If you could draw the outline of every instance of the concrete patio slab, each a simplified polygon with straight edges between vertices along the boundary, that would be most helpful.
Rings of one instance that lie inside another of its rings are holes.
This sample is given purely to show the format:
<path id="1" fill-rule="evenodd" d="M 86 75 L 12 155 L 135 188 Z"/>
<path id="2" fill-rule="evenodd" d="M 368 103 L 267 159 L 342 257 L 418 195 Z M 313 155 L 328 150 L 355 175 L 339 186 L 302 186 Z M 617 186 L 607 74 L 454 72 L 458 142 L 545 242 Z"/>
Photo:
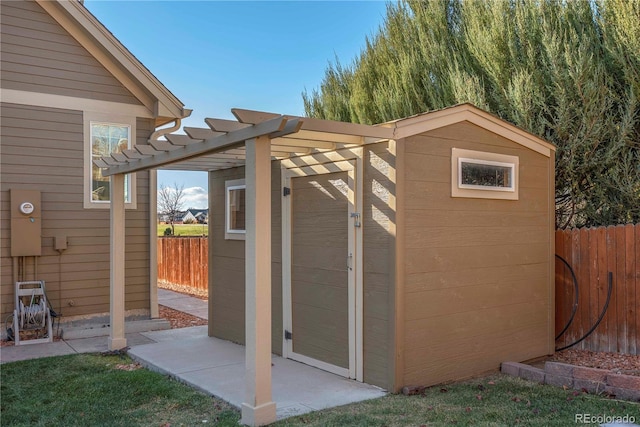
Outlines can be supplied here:
<path id="1" fill-rule="evenodd" d="M 193 327 L 186 336 L 182 335 L 185 329 L 166 331 L 150 332 L 143 334 L 157 343 L 132 347 L 128 352 L 131 356 L 150 368 L 175 377 L 204 392 L 220 398 L 239 408 L 244 400 L 244 347 L 230 342 L 206 336 L 206 327 Z M 273 355 L 272 360 L 272 384 L 273 400 L 277 406 L 277 418 L 281 419 L 313 411 L 381 397 L 387 395 L 385 391 L 377 387 L 347 379 L 310 366 Z"/>

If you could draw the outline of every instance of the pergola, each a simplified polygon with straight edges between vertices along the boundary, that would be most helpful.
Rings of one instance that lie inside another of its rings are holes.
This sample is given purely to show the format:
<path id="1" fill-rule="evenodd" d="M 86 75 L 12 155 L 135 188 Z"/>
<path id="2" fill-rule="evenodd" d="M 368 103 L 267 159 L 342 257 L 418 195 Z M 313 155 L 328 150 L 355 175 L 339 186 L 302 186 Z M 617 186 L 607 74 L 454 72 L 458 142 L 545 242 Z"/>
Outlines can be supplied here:
<path id="1" fill-rule="evenodd" d="M 249 425 L 263 425 L 276 421 L 276 407 L 271 394 L 271 215 L 271 159 L 281 159 L 354 147 L 394 138 L 394 127 L 376 126 L 321 120 L 239 109 L 232 109 L 237 121 L 210 118 L 204 119 L 209 128 L 184 128 L 186 135 L 168 134 L 165 141 L 151 140 L 148 145 L 138 145 L 131 149 L 105 157 L 94 162 L 111 181 L 110 228 L 110 349 L 126 348 L 124 321 L 125 286 L 125 229 L 124 174 L 151 169 L 195 170 L 210 171 L 245 166 L 246 199 L 245 282 L 245 341 L 246 345 L 245 400 L 242 406 L 242 422 Z"/>

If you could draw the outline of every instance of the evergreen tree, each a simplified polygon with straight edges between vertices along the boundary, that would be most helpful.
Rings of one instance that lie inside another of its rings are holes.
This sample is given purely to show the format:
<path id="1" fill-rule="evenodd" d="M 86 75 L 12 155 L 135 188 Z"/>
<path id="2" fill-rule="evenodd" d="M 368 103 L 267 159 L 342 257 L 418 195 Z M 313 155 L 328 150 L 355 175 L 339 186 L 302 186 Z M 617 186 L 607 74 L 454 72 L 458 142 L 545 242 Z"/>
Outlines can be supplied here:
<path id="1" fill-rule="evenodd" d="M 388 6 L 385 20 L 378 32 L 366 41 L 365 47 L 351 65 L 343 66 L 337 61 L 329 66 L 319 89 L 303 95 L 307 116 L 364 123 L 379 123 L 464 102 L 469 102 L 556 144 L 556 223 L 557 227 L 605 225 L 640 221 L 640 0 L 604 0 L 567 2 L 560 0 L 433 0 L 427 1 L 405 0 Z"/>

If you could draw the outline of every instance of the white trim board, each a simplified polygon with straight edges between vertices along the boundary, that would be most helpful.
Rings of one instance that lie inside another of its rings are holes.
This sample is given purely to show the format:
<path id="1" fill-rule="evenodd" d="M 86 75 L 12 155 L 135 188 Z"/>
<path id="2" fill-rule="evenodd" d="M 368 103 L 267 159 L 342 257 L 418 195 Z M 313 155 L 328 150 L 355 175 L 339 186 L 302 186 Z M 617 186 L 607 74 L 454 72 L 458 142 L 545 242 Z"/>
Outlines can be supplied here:
<path id="1" fill-rule="evenodd" d="M 9 103 L 42 107 L 64 109 L 87 112 L 113 112 L 119 115 L 125 115 L 143 118 L 155 118 L 152 112 L 143 105 L 128 104 L 84 98 L 17 90 L 9 89 L 0 89 L 0 99 L 5 103 Z"/>

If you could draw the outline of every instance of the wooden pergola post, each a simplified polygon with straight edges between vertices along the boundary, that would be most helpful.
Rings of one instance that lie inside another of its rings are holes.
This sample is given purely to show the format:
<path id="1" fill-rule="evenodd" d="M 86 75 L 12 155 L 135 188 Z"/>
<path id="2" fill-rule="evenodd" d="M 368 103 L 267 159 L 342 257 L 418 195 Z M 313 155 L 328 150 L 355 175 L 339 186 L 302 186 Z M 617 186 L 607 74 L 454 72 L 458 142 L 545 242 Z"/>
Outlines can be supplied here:
<path id="1" fill-rule="evenodd" d="M 110 177 L 110 290 L 110 334 L 108 344 L 110 350 L 117 350 L 126 347 L 124 312 L 125 308 L 125 205 L 124 190 L 125 174 L 115 174 Z"/>
<path id="2" fill-rule="evenodd" d="M 245 171 L 246 195 L 246 223 L 245 260 L 246 264 L 245 331 L 246 352 L 245 359 L 245 400 L 242 405 L 242 423 L 251 426 L 265 425 L 276 421 L 276 404 L 272 401 L 271 378 L 271 151 L 269 136 L 262 136 L 246 141 L 246 166 Z"/>

